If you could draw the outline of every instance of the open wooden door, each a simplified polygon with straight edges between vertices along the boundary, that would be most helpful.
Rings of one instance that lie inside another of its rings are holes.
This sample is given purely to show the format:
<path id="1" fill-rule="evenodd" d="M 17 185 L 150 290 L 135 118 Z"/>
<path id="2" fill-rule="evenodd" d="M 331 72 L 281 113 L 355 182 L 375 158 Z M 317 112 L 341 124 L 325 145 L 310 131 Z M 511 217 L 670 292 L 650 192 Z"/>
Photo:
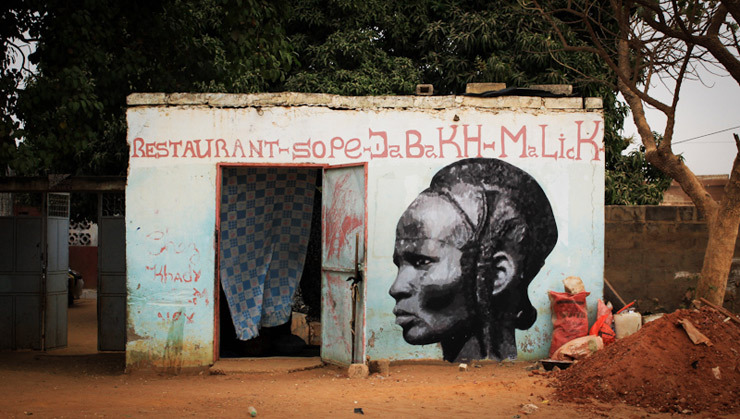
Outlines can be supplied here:
<path id="1" fill-rule="evenodd" d="M 365 265 L 366 211 L 366 165 L 327 167 L 323 173 L 322 208 L 322 312 L 321 316 L 322 328 L 321 358 L 328 362 L 344 365 L 363 362 L 365 355 L 365 304 L 365 286 L 364 275 Z"/>

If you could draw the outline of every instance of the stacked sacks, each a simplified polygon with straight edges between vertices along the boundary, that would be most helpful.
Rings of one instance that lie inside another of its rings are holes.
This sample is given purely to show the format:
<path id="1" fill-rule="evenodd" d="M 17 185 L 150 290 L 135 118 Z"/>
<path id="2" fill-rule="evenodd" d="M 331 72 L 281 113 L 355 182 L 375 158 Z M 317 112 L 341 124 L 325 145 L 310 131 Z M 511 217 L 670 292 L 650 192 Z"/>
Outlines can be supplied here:
<path id="1" fill-rule="evenodd" d="M 597 319 L 589 332 L 586 299 L 589 294 L 585 289 L 580 278 L 572 276 L 563 280 L 565 292 L 549 291 L 552 312 L 553 334 L 549 355 L 551 359 L 566 361 L 581 359 L 603 348 L 604 344 L 608 344 L 614 342 L 614 333 L 611 326 L 613 321 L 611 310 L 611 305 L 607 305 L 598 300 Z"/>

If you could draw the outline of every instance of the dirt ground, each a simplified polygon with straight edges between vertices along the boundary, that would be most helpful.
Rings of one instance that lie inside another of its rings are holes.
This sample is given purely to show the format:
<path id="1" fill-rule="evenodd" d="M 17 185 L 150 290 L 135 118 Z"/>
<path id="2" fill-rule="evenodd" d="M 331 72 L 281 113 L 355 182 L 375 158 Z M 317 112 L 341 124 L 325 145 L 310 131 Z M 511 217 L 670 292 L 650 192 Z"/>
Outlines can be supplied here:
<path id="1" fill-rule="evenodd" d="M 120 353 L 97 353 L 96 347 L 95 300 L 78 300 L 69 311 L 69 345 L 66 349 L 44 352 L 24 352 L 0 353 L 0 417 L 184 417 L 249 417 L 249 406 L 256 408 L 257 417 L 272 418 L 295 417 L 471 417 L 522 418 L 526 417 L 569 418 L 573 417 L 666 418 L 673 415 L 651 413 L 643 409 L 619 404 L 601 404 L 595 401 L 584 404 L 572 404 L 553 401 L 550 383 L 554 373 L 540 373 L 527 370 L 534 364 L 517 362 L 479 365 L 461 373 L 456 365 L 437 363 L 409 363 L 392 365 L 388 376 L 373 375 L 365 379 L 348 379 L 344 368 L 328 365 L 289 373 L 290 359 L 259 359 L 262 368 L 243 373 L 209 374 L 172 376 L 140 373 L 124 374 L 124 356 Z M 525 413 L 523 406 L 529 404 L 537 406 L 535 412 Z M 717 417 L 699 414 L 694 417 Z"/>

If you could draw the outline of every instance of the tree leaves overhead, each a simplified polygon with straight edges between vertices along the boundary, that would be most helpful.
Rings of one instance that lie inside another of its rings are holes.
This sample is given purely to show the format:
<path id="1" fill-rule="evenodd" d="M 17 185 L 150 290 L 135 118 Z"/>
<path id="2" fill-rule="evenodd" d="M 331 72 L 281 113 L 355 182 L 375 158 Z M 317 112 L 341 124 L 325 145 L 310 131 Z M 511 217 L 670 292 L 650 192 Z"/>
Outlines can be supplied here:
<path id="1" fill-rule="evenodd" d="M 554 42 L 548 24 L 520 6 L 516 1 L 496 2 L 449 0 L 440 1 L 414 0 L 399 2 L 380 0 L 356 1 L 338 1 L 300 0 L 294 3 L 288 18 L 287 33 L 297 54 L 300 65 L 294 68 L 284 86 L 290 90 L 327 92 L 345 94 L 411 94 L 418 83 L 434 84 L 436 94 L 462 94 L 469 82 L 502 82 L 512 86 L 522 87 L 531 84 L 574 84 L 578 94 L 611 93 L 597 88 L 592 79 L 606 77 L 605 67 L 592 58 L 570 54 L 552 55 Z M 342 87 L 349 78 L 357 81 L 349 92 Z M 380 79 L 368 79 L 368 75 L 380 75 Z M 580 69 L 574 72 L 565 66 Z"/>
<path id="2" fill-rule="evenodd" d="M 37 12 L 41 17 L 36 27 L 40 37 L 38 49 L 31 57 L 38 66 L 38 74 L 29 80 L 27 88 L 20 92 L 17 115 L 25 124 L 20 134 L 24 139 L 16 154 L 12 166 L 20 174 L 68 173 L 77 174 L 125 174 L 128 156 L 125 138 L 125 97 L 133 92 L 255 92 L 267 89 L 269 84 L 283 79 L 295 60 L 283 31 L 281 21 L 286 3 L 278 1 L 244 0 L 136 0 L 128 2 L 93 0 L 71 3 L 59 0 L 44 2 Z"/>
<path id="3" fill-rule="evenodd" d="M 0 54 L 0 60 L 2 64 L 2 71 L 0 71 L 0 90 L 2 94 L 0 98 L 0 168 L 0 175 L 5 175 L 7 163 L 15 156 L 17 131 L 20 126 L 19 121 L 13 117 L 16 112 L 18 88 L 21 88 L 24 76 L 29 71 L 30 66 L 26 58 L 26 51 L 23 46 L 36 34 L 31 33 L 35 19 L 32 9 L 22 0 L 6 0 L 4 6 L 0 10 L 0 42 L 2 42 Z"/>
<path id="4" fill-rule="evenodd" d="M 133 0 L 125 3 L 111 0 L 83 0 L 72 5 L 60 0 L 27 3 L 19 0 L 3 8 L 3 39 L 31 30 L 41 41 L 31 58 L 38 66 L 38 73 L 29 79 L 27 89 L 18 91 L 19 102 L 4 115 L 17 115 L 25 126 L 0 124 L 0 165 L 9 162 L 17 174 L 125 174 L 128 157 L 126 142 L 125 97 L 132 92 L 228 92 L 291 91 L 357 95 L 413 95 L 416 84 L 431 83 L 436 94 L 462 94 L 469 82 L 502 82 L 517 88 L 535 84 L 573 84 L 576 95 L 604 97 L 607 153 L 607 177 L 630 166 L 620 162 L 623 141 L 618 134 L 627 111 L 617 103 L 615 93 L 600 83 L 611 75 L 600 61 L 584 54 L 560 54 L 549 24 L 515 1 L 499 2 L 468 0 L 296 0 L 292 2 L 260 0 Z M 25 139 L 16 150 L 13 136 Z M 636 189 L 618 181 L 620 189 Z M 624 203 L 623 199 L 611 201 L 607 192 L 607 203 Z M 2 83 L 18 80 L 3 75 Z M 3 87 L 4 91 L 17 91 L 15 86 Z M 573 33 L 572 42 L 583 42 Z M 614 179 L 631 178 L 630 173 Z"/>
<path id="5" fill-rule="evenodd" d="M 614 84 L 612 73 L 601 61 L 590 55 L 558 52 L 560 46 L 548 23 L 516 2 L 492 2 L 451 0 L 435 1 L 413 0 L 402 2 L 378 1 L 334 1 L 302 0 L 294 3 L 287 32 L 299 60 L 284 85 L 275 88 L 303 92 L 321 92 L 350 95 L 412 94 L 417 83 L 431 83 L 436 94 L 462 94 L 469 82 L 502 82 L 510 86 L 522 87 L 534 84 L 572 84 L 576 94 L 604 98 L 606 158 L 606 204 L 657 204 L 669 183 L 669 178 L 651 167 L 639 150 L 622 156 L 629 143 L 619 136 L 628 109 L 617 101 L 615 91 L 605 85 Z M 569 33 L 571 43 L 584 43 L 587 38 L 580 33 Z"/>

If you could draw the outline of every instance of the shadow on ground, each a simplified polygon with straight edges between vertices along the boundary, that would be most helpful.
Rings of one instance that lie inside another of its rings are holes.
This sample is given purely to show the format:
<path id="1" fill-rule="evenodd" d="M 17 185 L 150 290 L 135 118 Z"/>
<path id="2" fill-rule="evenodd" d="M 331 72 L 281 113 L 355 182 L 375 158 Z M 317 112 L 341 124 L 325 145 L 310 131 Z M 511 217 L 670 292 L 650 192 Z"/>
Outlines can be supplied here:
<path id="1" fill-rule="evenodd" d="M 61 375 L 78 376 L 82 374 L 87 375 L 122 375 L 125 371 L 125 353 L 103 353 L 79 355 L 54 355 L 41 352 L 11 352 L 7 353 L 0 353 L 0 377 L 4 371 L 51 373 Z"/>

